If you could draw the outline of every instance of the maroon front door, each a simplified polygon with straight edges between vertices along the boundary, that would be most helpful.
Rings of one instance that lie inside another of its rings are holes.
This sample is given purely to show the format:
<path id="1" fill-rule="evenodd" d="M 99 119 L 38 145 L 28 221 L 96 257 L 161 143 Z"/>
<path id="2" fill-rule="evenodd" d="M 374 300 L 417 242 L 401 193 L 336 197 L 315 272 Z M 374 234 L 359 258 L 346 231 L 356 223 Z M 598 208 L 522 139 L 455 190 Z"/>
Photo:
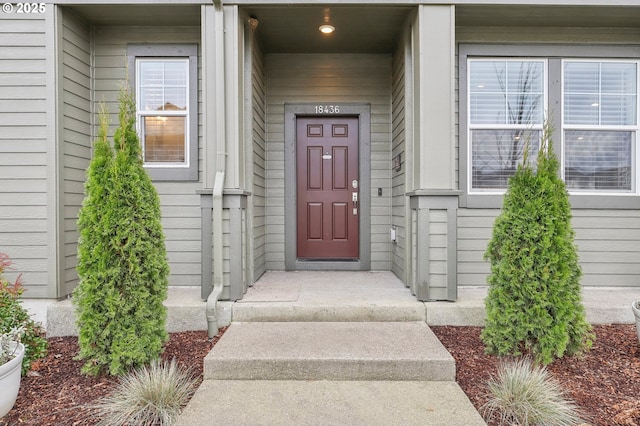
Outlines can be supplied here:
<path id="1" fill-rule="evenodd" d="M 299 117 L 296 122 L 297 192 L 297 257 L 305 259 L 355 259 L 359 257 L 359 206 L 358 117 Z"/>

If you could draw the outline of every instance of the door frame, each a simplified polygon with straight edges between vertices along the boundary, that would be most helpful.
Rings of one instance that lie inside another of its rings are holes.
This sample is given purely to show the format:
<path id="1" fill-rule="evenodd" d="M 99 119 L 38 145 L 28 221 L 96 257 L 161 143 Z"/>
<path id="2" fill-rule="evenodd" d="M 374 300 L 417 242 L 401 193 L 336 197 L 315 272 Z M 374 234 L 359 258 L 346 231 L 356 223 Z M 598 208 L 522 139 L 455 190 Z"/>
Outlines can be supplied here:
<path id="1" fill-rule="evenodd" d="M 371 256 L 371 167 L 370 161 L 371 141 L 370 112 L 371 108 L 369 104 L 362 104 L 335 102 L 285 104 L 284 142 L 285 182 L 284 192 L 285 270 L 370 270 Z M 359 204 L 360 210 L 359 221 L 359 259 L 353 260 L 298 260 L 297 255 L 297 207 L 296 185 L 297 179 L 296 168 L 296 125 L 298 116 L 314 116 L 318 117 L 349 116 L 358 118 L 359 134 L 358 150 L 359 154 L 359 175 L 360 197 Z M 319 107 L 324 109 L 328 106 L 330 111 L 338 107 L 340 113 L 318 113 Z"/>

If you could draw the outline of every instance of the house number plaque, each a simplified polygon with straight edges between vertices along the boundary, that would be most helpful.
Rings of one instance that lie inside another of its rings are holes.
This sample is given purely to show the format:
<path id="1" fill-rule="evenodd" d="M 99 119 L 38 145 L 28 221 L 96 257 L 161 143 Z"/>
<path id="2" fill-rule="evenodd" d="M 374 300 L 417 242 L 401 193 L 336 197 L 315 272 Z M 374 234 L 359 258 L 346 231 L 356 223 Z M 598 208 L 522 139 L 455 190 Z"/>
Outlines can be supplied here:
<path id="1" fill-rule="evenodd" d="M 339 114 L 340 112 L 340 106 L 338 105 L 315 105 L 315 113 L 318 114 Z"/>

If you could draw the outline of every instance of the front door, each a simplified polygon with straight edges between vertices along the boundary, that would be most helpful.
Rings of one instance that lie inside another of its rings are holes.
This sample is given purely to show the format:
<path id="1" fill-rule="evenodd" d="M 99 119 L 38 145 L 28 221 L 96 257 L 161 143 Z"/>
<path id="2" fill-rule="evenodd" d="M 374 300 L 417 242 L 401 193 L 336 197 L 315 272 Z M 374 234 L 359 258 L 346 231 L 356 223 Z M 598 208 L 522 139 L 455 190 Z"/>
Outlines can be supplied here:
<path id="1" fill-rule="evenodd" d="M 296 121 L 297 199 L 297 257 L 301 259 L 335 260 L 348 259 L 357 259 L 359 255 L 359 162 L 358 145 L 359 141 L 357 117 L 333 117 L 298 117 Z"/>

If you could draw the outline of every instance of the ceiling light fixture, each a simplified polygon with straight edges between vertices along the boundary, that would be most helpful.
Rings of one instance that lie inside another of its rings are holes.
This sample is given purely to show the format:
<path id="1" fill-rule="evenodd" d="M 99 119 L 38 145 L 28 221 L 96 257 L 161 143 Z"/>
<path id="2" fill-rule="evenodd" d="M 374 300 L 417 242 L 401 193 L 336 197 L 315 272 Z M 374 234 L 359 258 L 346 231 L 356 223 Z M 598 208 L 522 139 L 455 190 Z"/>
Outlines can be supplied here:
<path id="1" fill-rule="evenodd" d="M 325 7 L 324 12 L 324 23 L 319 28 L 320 32 L 324 34 L 330 34 L 334 32 L 335 31 L 335 27 L 330 24 L 330 9 Z"/>
<path id="2" fill-rule="evenodd" d="M 335 31 L 335 27 L 331 26 L 333 25 L 325 24 L 324 24 L 319 27 L 319 29 L 320 31 L 325 34 L 330 34 Z"/>

